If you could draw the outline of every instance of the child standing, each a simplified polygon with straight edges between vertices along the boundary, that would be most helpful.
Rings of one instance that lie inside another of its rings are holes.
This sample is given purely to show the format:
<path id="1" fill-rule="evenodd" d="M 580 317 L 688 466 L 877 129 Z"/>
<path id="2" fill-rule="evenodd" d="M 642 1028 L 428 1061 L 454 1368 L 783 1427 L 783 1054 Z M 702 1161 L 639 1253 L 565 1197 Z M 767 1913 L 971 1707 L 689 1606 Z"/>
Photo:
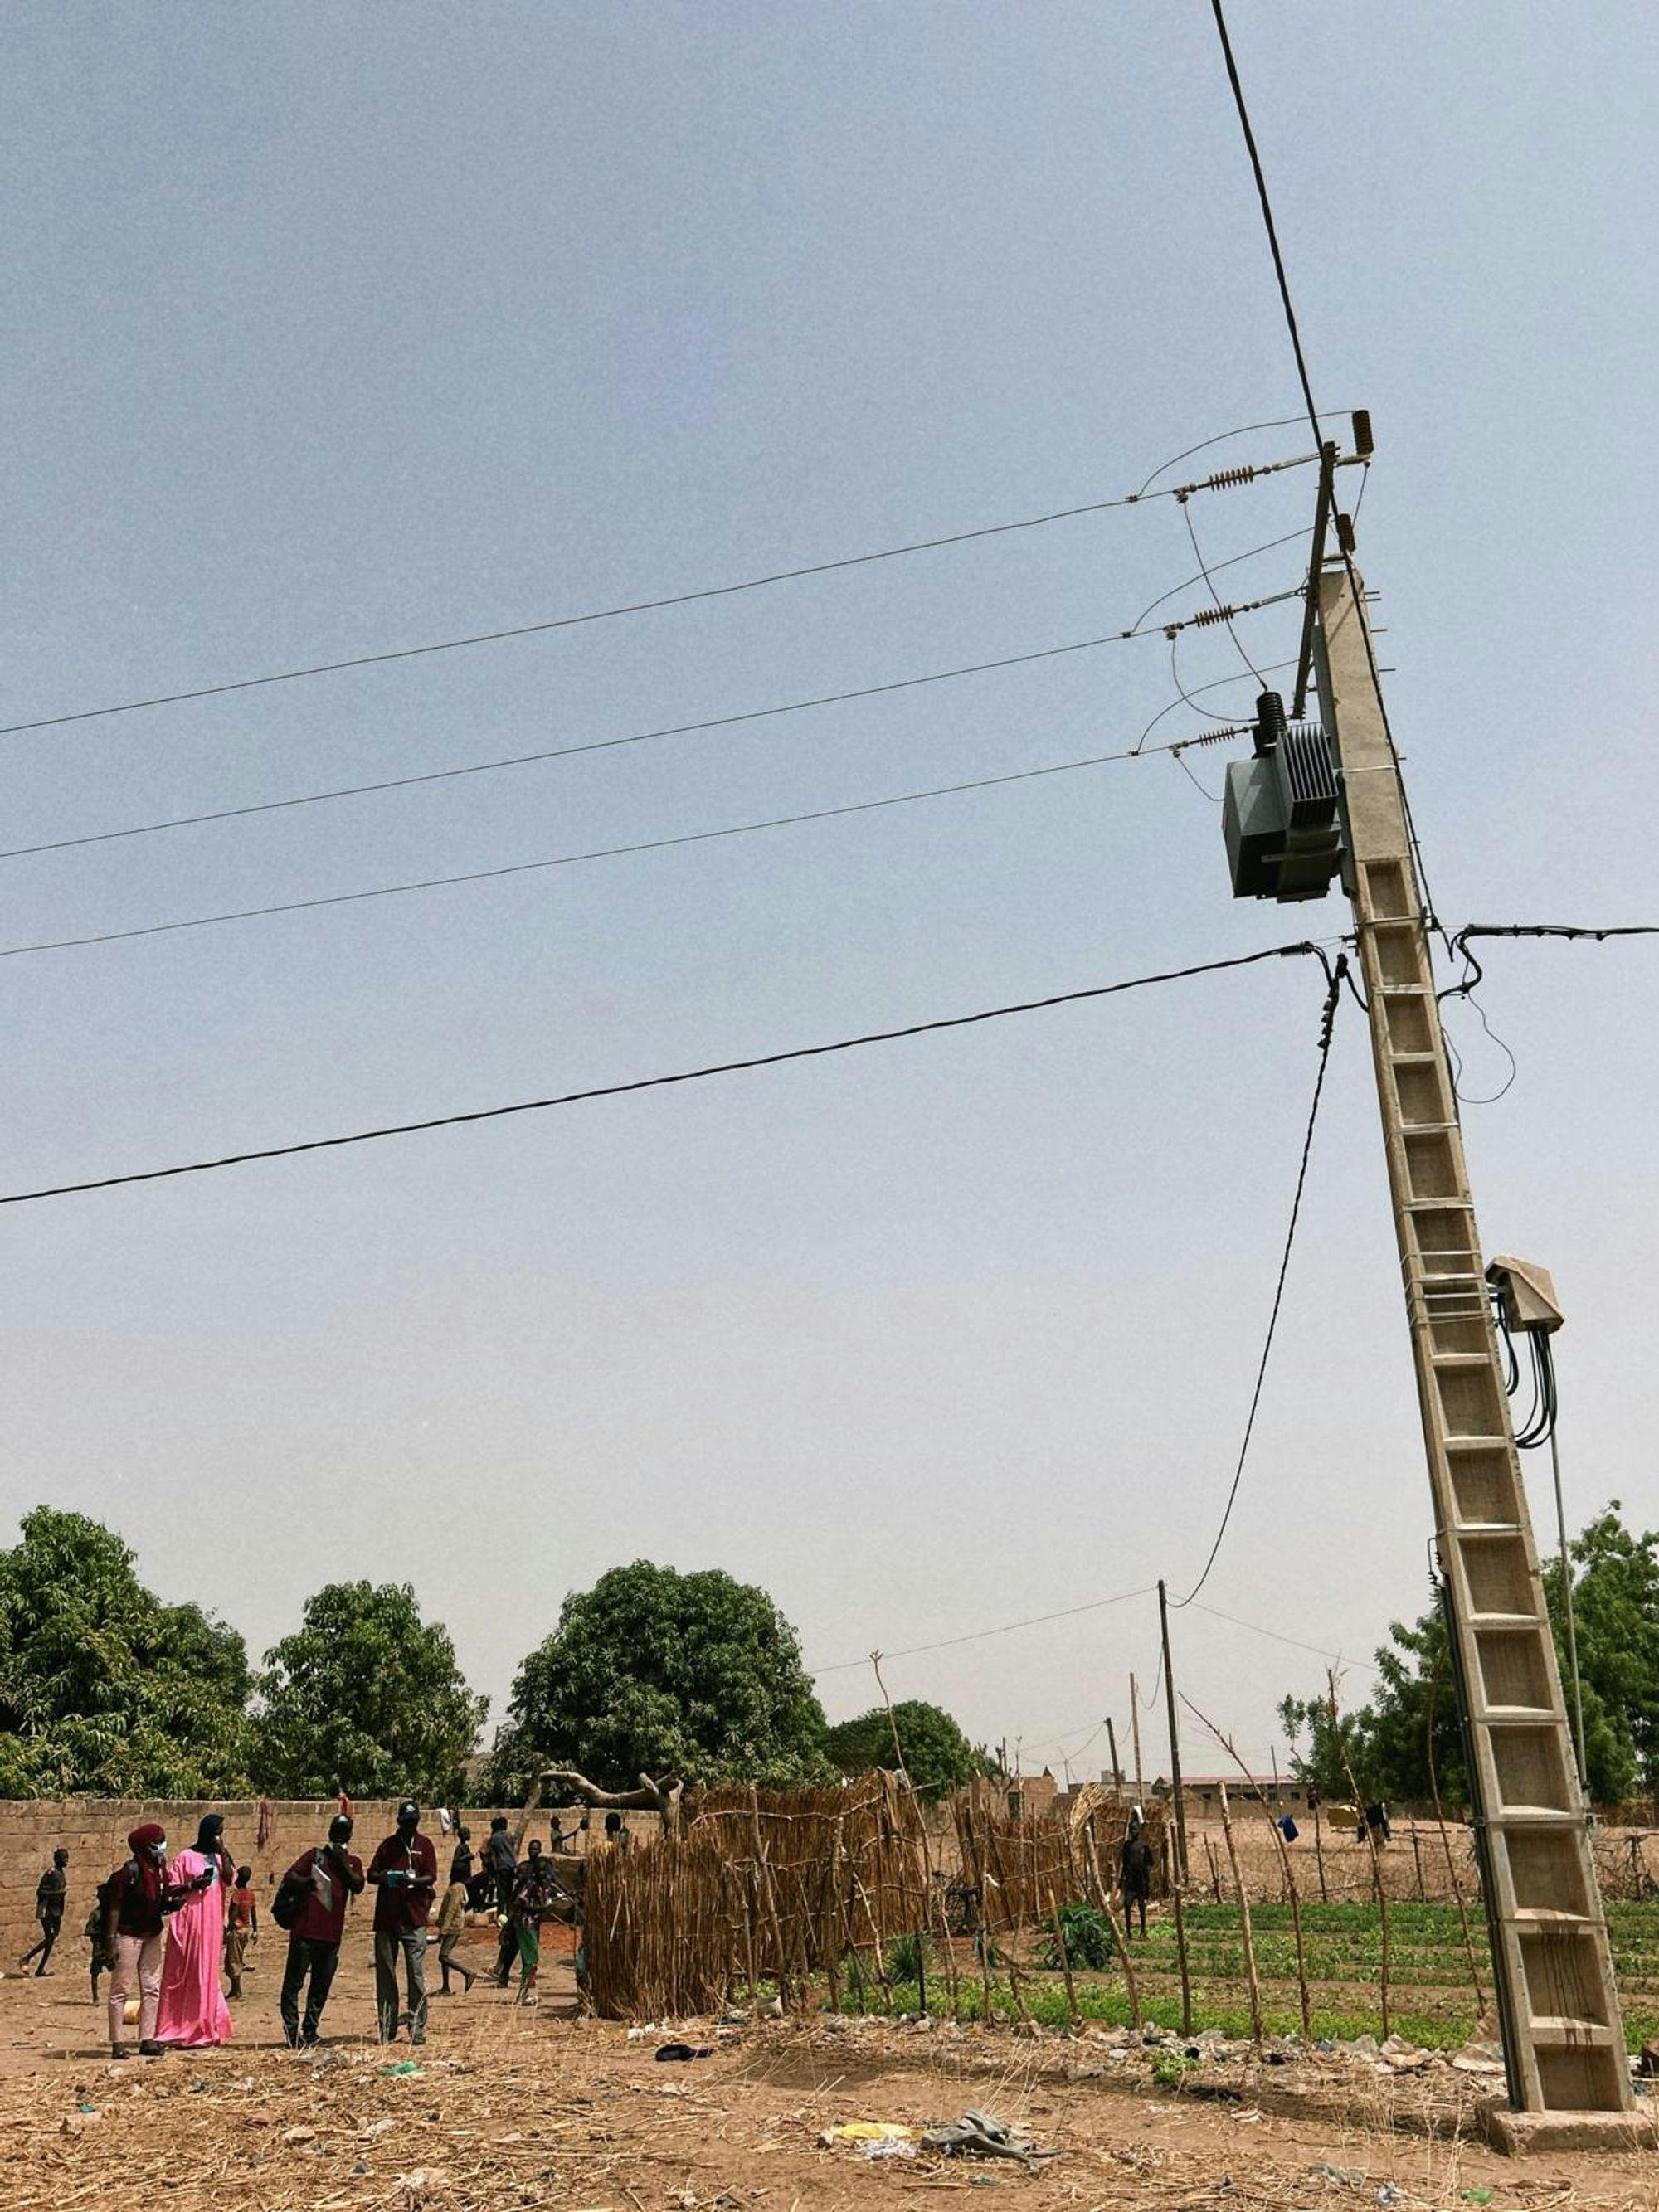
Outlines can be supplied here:
<path id="1" fill-rule="evenodd" d="M 457 1954 L 464 1932 L 469 1899 L 467 1881 L 460 1872 L 452 1868 L 452 1878 L 441 1905 L 437 1925 L 440 1937 L 439 1962 L 441 1978 L 440 1995 L 451 1995 L 450 1977 L 452 1970 L 462 1978 L 469 1994 L 476 1975 L 461 1963 Z"/>
<path id="2" fill-rule="evenodd" d="M 106 1886 L 100 1883 L 95 1893 L 93 1908 L 84 1925 L 83 1933 L 89 1944 L 89 1967 L 92 2001 L 95 2006 L 99 2001 L 99 1980 L 101 1974 L 109 1971 L 112 1965 L 106 1943 Z"/>
<path id="3" fill-rule="evenodd" d="M 240 1865 L 235 1871 L 235 1881 L 228 1896 L 224 1964 L 229 1982 L 228 1996 L 234 2000 L 242 1996 L 242 1978 L 249 1943 L 258 1936 L 257 1903 L 252 1884 L 252 1869 Z"/>

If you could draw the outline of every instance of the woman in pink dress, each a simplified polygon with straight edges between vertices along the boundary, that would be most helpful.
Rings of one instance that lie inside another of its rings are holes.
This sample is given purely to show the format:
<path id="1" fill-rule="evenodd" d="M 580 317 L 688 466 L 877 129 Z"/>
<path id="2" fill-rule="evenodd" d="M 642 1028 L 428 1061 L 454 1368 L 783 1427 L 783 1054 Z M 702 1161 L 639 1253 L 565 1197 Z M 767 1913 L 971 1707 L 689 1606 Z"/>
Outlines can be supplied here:
<path id="1" fill-rule="evenodd" d="M 228 1892 L 234 1869 L 222 1844 L 222 1816 L 212 1814 L 201 1821 L 195 1847 L 179 1852 L 172 1863 L 168 1878 L 175 1887 L 186 1887 L 205 1874 L 211 1877 L 205 1887 L 193 1889 L 169 1919 L 155 2038 L 161 2043 L 190 2048 L 222 2045 L 234 2034 L 231 2014 L 220 1985 Z"/>

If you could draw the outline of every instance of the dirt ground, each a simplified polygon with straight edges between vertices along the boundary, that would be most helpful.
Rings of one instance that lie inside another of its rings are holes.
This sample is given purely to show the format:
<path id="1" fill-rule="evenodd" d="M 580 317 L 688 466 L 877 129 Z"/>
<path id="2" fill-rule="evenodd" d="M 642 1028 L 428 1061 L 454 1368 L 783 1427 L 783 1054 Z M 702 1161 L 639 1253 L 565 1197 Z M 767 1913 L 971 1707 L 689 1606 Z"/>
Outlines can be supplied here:
<path id="1" fill-rule="evenodd" d="M 1324 2061 L 1269 2069 L 1234 2059 L 1217 2103 L 1159 2091 L 1150 2077 L 1153 2053 L 1091 2039 L 835 2021 L 772 2021 L 726 2031 L 692 2023 L 686 2039 L 717 2043 L 714 2056 L 684 2064 L 656 2062 L 660 2037 L 572 2017 L 568 1966 L 559 1962 L 540 2005 L 525 2010 L 490 1986 L 435 2004 L 424 2049 L 374 2044 L 367 1941 L 349 1941 L 319 2052 L 292 2054 L 281 2045 L 274 2008 L 278 1946 L 268 1942 L 237 2012 L 237 2039 L 222 2050 L 111 2065 L 77 1955 L 45 1979 L 0 1980 L 0 2203 L 9 2212 L 73 2212 L 130 2203 L 191 2212 L 468 2212 L 544 2205 L 585 2212 L 846 2212 L 911 2195 L 997 2188 L 1036 2212 L 1237 2205 L 1280 2212 L 1382 2204 L 1403 2209 L 1659 2206 L 1659 2157 L 1499 2159 L 1471 2137 L 1475 2094 L 1490 2086 L 1443 2073 L 1395 2081 Z M 937 2124 L 973 2106 L 1013 2124 L 1060 2155 L 1035 2169 L 915 2156 L 873 2160 L 819 2136 L 847 2119 Z"/>

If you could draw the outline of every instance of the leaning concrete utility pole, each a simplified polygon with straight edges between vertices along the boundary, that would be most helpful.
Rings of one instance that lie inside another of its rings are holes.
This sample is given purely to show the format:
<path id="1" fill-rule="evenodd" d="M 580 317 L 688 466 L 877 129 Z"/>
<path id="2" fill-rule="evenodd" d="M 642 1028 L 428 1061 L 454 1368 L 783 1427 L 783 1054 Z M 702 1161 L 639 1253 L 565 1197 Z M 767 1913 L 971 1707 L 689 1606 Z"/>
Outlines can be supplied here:
<path id="1" fill-rule="evenodd" d="M 1391 1195 L 1421 1411 L 1453 1663 L 1464 1720 L 1475 1836 L 1480 1851 L 1511 2109 L 1494 2124 L 1509 2144 L 1603 2138 L 1586 2116 L 1628 2114 L 1632 2103 L 1612 1959 L 1538 1559 L 1510 1422 L 1434 983 L 1425 904 L 1413 862 L 1400 766 L 1388 733 L 1358 577 L 1346 555 L 1340 566 L 1312 568 L 1313 654 L 1325 730 L 1340 766 L 1348 836 L 1343 878 L 1352 901 L 1367 999 Z"/>

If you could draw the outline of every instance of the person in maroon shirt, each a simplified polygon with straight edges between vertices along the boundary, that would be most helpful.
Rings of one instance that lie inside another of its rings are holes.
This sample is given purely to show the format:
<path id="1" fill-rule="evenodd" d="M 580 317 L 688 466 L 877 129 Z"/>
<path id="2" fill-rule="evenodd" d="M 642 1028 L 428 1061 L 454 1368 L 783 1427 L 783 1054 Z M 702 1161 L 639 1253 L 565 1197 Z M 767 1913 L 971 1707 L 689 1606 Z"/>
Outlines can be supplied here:
<path id="1" fill-rule="evenodd" d="M 279 1999 L 279 2011 L 287 2042 L 293 2048 L 317 2044 L 320 2018 L 337 1970 L 349 1899 L 362 1891 L 366 1879 L 361 1861 L 348 1850 L 353 1832 L 352 1818 L 341 1813 L 331 1820 L 326 1844 L 304 1851 L 283 1876 L 283 1887 L 303 1889 L 307 1901 L 291 1930 Z M 299 2010 L 299 1996 L 310 1977 L 302 2025 Z"/>
<path id="2" fill-rule="evenodd" d="M 413 1800 L 399 1803 L 396 1832 L 378 1846 L 368 1869 L 367 1881 L 379 1889 L 374 1919 L 377 2014 L 380 2042 L 395 2042 L 399 2024 L 398 1964 L 401 1951 L 408 1995 L 407 2023 L 412 2045 L 423 2044 L 427 2017 L 425 1963 L 428 1919 L 437 1881 L 437 1859 L 433 1843 L 418 1831 L 419 1807 Z"/>
<path id="3" fill-rule="evenodd" d="M 169 1881 L 165 1832 L 158 1824 L 145 1823 L 131 1832 L 127 1839 L 133 1856 L 111 1875 L 102 1887 L 105 1946 L 111 1972 L 108 1998 L 111 2056 L 122 2060 L 131 2055 L 124 2038 L 125 2009 L 135 1970 L 140 1993 L 140 2052 L 146 2057 L 165 2056 L 169 2047 L 155 2039 L 164 1944 L 164 1920 L 196 1890 L 207 1887 L 214 1878 L 210 1872 L 187 1884 Z"/>

